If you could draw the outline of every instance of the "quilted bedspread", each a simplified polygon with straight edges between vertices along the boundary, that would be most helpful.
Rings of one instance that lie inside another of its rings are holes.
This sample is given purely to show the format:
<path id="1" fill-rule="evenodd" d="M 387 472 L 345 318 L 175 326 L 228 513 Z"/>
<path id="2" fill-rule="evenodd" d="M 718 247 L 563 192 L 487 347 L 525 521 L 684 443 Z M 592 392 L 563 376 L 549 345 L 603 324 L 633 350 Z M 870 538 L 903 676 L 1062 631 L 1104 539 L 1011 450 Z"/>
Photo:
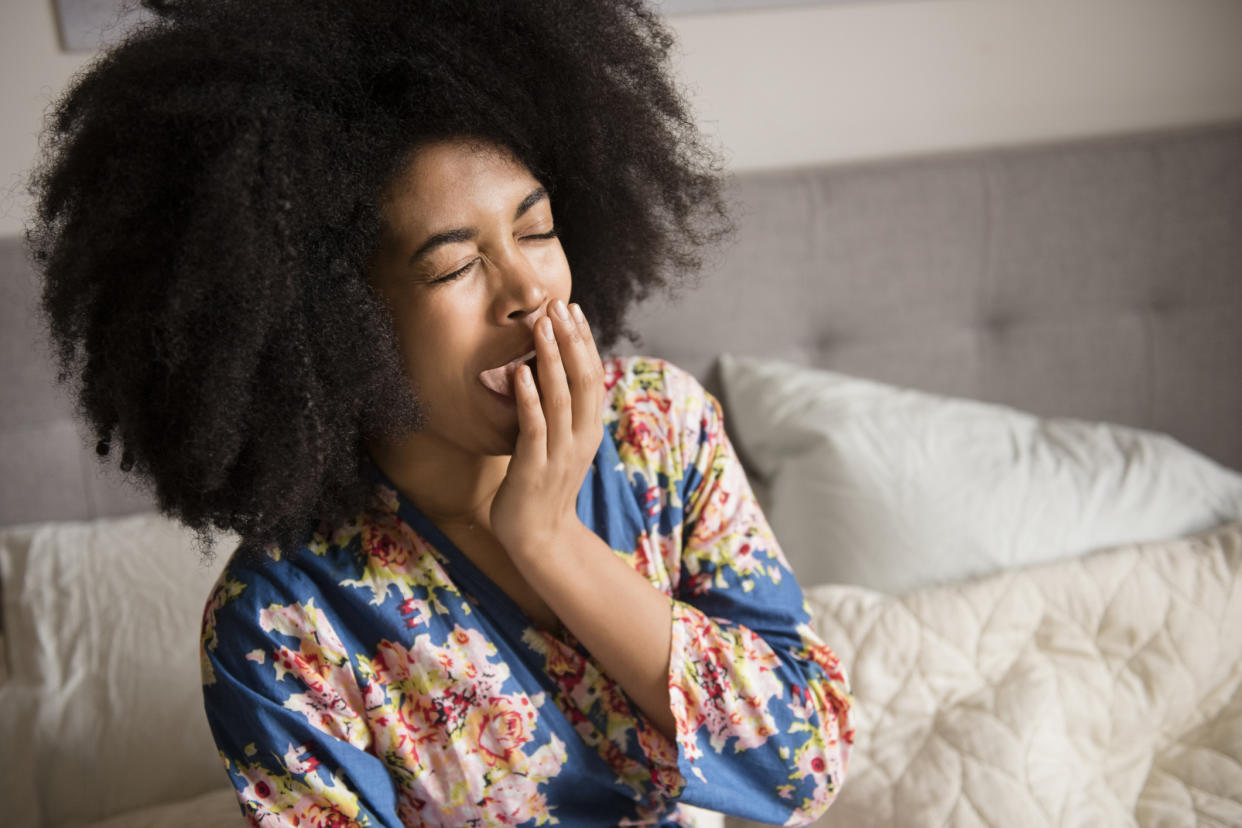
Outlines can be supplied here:
<path id="1" fill-rule="evenodd" d="M 1113 549 L 1059 563 L 893 596 L 853 587 L 823 585 L 806 592 L 821 633 L 850 668 L 859 711 L 858 739 L 844 788 L 821 825 L 839 826 L 1182 826 L 1242 826 L 1242 523 L 1196 537 Z"/>

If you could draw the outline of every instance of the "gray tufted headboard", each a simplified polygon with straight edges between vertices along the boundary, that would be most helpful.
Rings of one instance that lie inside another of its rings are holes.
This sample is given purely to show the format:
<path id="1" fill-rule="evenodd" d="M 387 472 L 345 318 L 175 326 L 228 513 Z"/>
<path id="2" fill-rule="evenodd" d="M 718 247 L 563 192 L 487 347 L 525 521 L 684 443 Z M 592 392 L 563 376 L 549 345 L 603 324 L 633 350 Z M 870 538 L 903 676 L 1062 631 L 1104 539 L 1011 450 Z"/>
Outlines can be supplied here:
<path id="1" fill-rule="evenodd" d="M 1165 431 L 1234 468 L 1242 468 L 1242 207 L 1242 123 L 1188 131 L 843 167 L 743 176 L 733 183 L 739 228 L 737 239 L 710 262 L 700 285 L 674 301 L 660 297 L 637 309 L 632 321 L 645 340 L 638 350 L 670 359 L 710 381 L 711 364 L 723 352 L 778 357 L 927 390 L 1002 402 L 1039 413 L 1109 420 Z M 90 444 L 75 431 L 68 402 L 56 389 L 34 313 L 36 282 L 17 238 L 0 241 L 0 463 L 0 524 L 121 514 L 150 507 L 148 497 L 99 473 Z"/>
<path id="2" fill-rule="evenodd" d="M 1003 403 L 1037 413 L 1112 421 L 1164 431 L 1231 467 L 1242 468 L 1242 125 L 858 166 L 747 176 L 735 183 L 741 213 L 737 242 L 721 254 L 699 286 L 673 302 L 658 298 L 633 316 L 643 341 L 638 350 L 669 358 L 703 377 L 721 352 L 774 357 L 925 390 Z"/>

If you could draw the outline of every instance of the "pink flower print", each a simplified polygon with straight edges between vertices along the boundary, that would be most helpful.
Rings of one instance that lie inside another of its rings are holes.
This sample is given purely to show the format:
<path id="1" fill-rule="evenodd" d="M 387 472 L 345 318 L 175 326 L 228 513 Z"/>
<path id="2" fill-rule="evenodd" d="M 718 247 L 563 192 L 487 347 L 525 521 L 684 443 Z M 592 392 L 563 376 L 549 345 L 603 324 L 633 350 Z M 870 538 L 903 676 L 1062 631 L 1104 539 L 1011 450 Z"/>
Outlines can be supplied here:
<path id="1" fill-rule="evenodd" d="M 400 543 L 386 532 L 378 530 L 364 533 L 364 540 L 367 555 L 375 567 L 391 570 L 403 570 L 408 566 L 410 559 L 410 547 L 406 544 Z"/>
<path id="2" fill-rule="evenodd" d="M 512 767 L 520 761 L 522 754 L 522 747 L 531 740 L 537 714 L 527 698 L 523 694 L 517 702 L 511 696 L 499 696 L 488 699 L 478 707 L 472 729 L 472 743 L 477 744 L 483 762 L 489 767 L 501 766 Z"/>
<path id="3" fill-rule="evenodd" d="M 426 601 L 410 597 L 403 601 L 399 606 L 399 611 L 405 618 L 405 622 L 408 628 L 414 628 L 426 623 L 429 618 L 428 606 Z"/>
<path id="4" fill-rule="evenodd" d="M 682 563 L 680 545 L 680 529 L 676 528 L 672 534 L 666 535 L 657 534 L 654 539 L 657 545 L 659 562 L 662 568 L 662 577 L 661 581 L 665 588 L 666 593 L 673 591 L 678 587 Z"/>
<path id="5" fill-rule="evenodd" d="M 209 686 L 215 683 L 214 669 L 208 655 L 218 647 L 217 624 L 216 618 L 218 611 L 244 591 L 246 585 L 230 577 L 222 576 L 213 589 L 212 593 L 203 610 L 200 638 L 200 667 L 203 684 Z"/>
<path id="6" fill-rule="evenodd" d="M 629 449 L 627 454 L 638 457 L 663 456 L 668 454 L 668 449 L 673 438 L 664 416 L 636 407 L 629 410 L 625 430 L 619 436 L 625 447 Z"/>
<path id="7" fill-rule="evenodd" d="M 827 763 L 821 751 L 817 750 L 813 740 L 796 755 L 796 764 L 799 776 L 803 777 L 822 778 L 827 770 Z"/>
<path id="8" fill-rule="evenodd" d="M 260 612 L 260 624 L 265 631 L 276 632 L 299 639 L 298 651 L 281 645 L 272 652 L 273 667 L 278 681 L 292 673 L 306 688 L 308 692 L 291 694 L 284 707 L 301 712 L 312 725 L 323 732 L 365 748 L 369 738 L 360 712 L 364 709 L 363 697 L 343 645 L 325 614 L 316 607 L 312 599 L 304 604 L 272 605 Z"/>
<path id="9" fill-rule="evenodd" d="M 703 595 L 710 591 L 714 575 L 708 572 L 698 572 L 687 579 L 686 588 L 690 595 L 699 596 Z"/>
<path id="10" fill-rule="evenodd" d="M 637 737 L 639 745 L 649 762 L 650 768 L 650 779 L 664 798 L 673 798 L 680 794 L 685 782 L 678 768 L 676 748 L 673 743 L 653 727 L 644 726 L 637 728 Z"/>
<path id="11" fill-rule="evenodd" d="M 477 689 L 472 684 L 451 686 L 442 693 L 430 699 L 424 711 L 426 721 L 433 726 L 454 734 L 464 725 L 467 714 L 474 705 L 478 696 Z"/>
<path id="12" fill-rule="evenodd" d="M 782 684 L 773 671 L 780 663 L 774 652 L 753 632 L 744 628 L 718 627 L 699 611 L 677 602 L 674 615 L 674 649 L 687 655 L 681 662 L 681 675 L 669 677 L 674 716 L 684 721 L 690 732 L 706 726 L 711 746 L 720 752 L 729 739 L 736 739 L 735 749 L 744 749 L 761 745 L 775 732 L 775 723 L 766 708 L 769 700 L 782 694 Z M 693 737 L 681 740 L 685 751 Z"/>
<path id="13" fill-rule="evenodd" d="M 283 758 L 285 766 L 293 773 L 303 775 L 311 772 L 318 768 L 321 763 L 310 752 L 309 746 L 304 743 L 299 745 L 290 744 Z"/>
<path id="14" fill-rule="evenodd" d="M 623 363 L 619 360 L 605 360 L 603 364 L 604 370 L 604 386 L 607 391 L 611 391 L 621 377 L 623 372 Z"/>
<path id="15" fill-rule="evenodd" d="M 710 547 L 722 540 L 732 528 L 732 522 L 728 513 L 728 505 L 732 494 L 722 485 L 715 485 L 704 500 L 699 516 L 694 525 L 691 542 L 702 548 Z"/>
<path id="16" fill-rule="evenodd" d="M 661 509 L 663 497 L 663 490 L 657 486 L 650 486 L 643 497 L 643 504 L 648 516 L 653 516 L 659 513 Z"/>
<path id="17" fill-rule="evenodd" d="M 273 799 L 278 791 L 278 786 L 260 766 L 255 766 L 246 769 L 243 775 L 249 784 L 247 789 L 243 793 L 247 799 L 255 799 L 265 803 Z"/>

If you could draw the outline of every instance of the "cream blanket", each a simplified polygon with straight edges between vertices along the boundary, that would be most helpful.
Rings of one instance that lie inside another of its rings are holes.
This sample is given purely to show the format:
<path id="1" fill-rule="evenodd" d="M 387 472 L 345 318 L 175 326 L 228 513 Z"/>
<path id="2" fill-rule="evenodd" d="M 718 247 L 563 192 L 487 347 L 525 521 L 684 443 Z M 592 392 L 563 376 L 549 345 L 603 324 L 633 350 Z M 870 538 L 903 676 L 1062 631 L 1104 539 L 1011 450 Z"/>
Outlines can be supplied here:
<path id="1" fill-rule="evenodd" d="M 843 792 L 819 825 L 842 826 L 1242 826 L 1242 523 L 1194 538 L 1118 548 L 1071 560 L 894 597 L 854 587 L 822 586 L 806 593 L 819 630 L 849 668 L 859 709 L 858 738 Z"/>

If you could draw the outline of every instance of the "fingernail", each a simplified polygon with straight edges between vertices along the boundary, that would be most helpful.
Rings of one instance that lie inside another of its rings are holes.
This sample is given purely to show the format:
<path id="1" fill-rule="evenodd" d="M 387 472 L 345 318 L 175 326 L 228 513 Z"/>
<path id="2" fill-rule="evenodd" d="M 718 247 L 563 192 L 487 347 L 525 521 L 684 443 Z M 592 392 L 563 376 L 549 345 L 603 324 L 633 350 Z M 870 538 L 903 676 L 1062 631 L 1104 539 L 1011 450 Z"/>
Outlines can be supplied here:
<path id="1" fill-rule="evenodd" d="M 528 365 L 523 364 L 519 368 L 519 379 L 524 385 L 529 386 L 533 384 L 533 379 L 531 370 Z"/>
<path id="2" fill-rule="evenodd" d="M 569 314 L 564 302 L 558 298 L 553 304 L 553 310 L 560 319 L 565 320 L 569 320 Z"/>
<path id="3" fill-rule="evenodd" d="M 585 324 L 585 317 L 579 305 L 575 303 L 570 306 L 570 309 L 575 319 L 580 323 Z"/>
<path id="4" fill-rule="evenodd" d="M 546 316 L 538 321 L 539 329 L 544 338 L 550 341 L 554 341 L 555 337 L 553 328 L 550 318 L 549 320 Z"/>

